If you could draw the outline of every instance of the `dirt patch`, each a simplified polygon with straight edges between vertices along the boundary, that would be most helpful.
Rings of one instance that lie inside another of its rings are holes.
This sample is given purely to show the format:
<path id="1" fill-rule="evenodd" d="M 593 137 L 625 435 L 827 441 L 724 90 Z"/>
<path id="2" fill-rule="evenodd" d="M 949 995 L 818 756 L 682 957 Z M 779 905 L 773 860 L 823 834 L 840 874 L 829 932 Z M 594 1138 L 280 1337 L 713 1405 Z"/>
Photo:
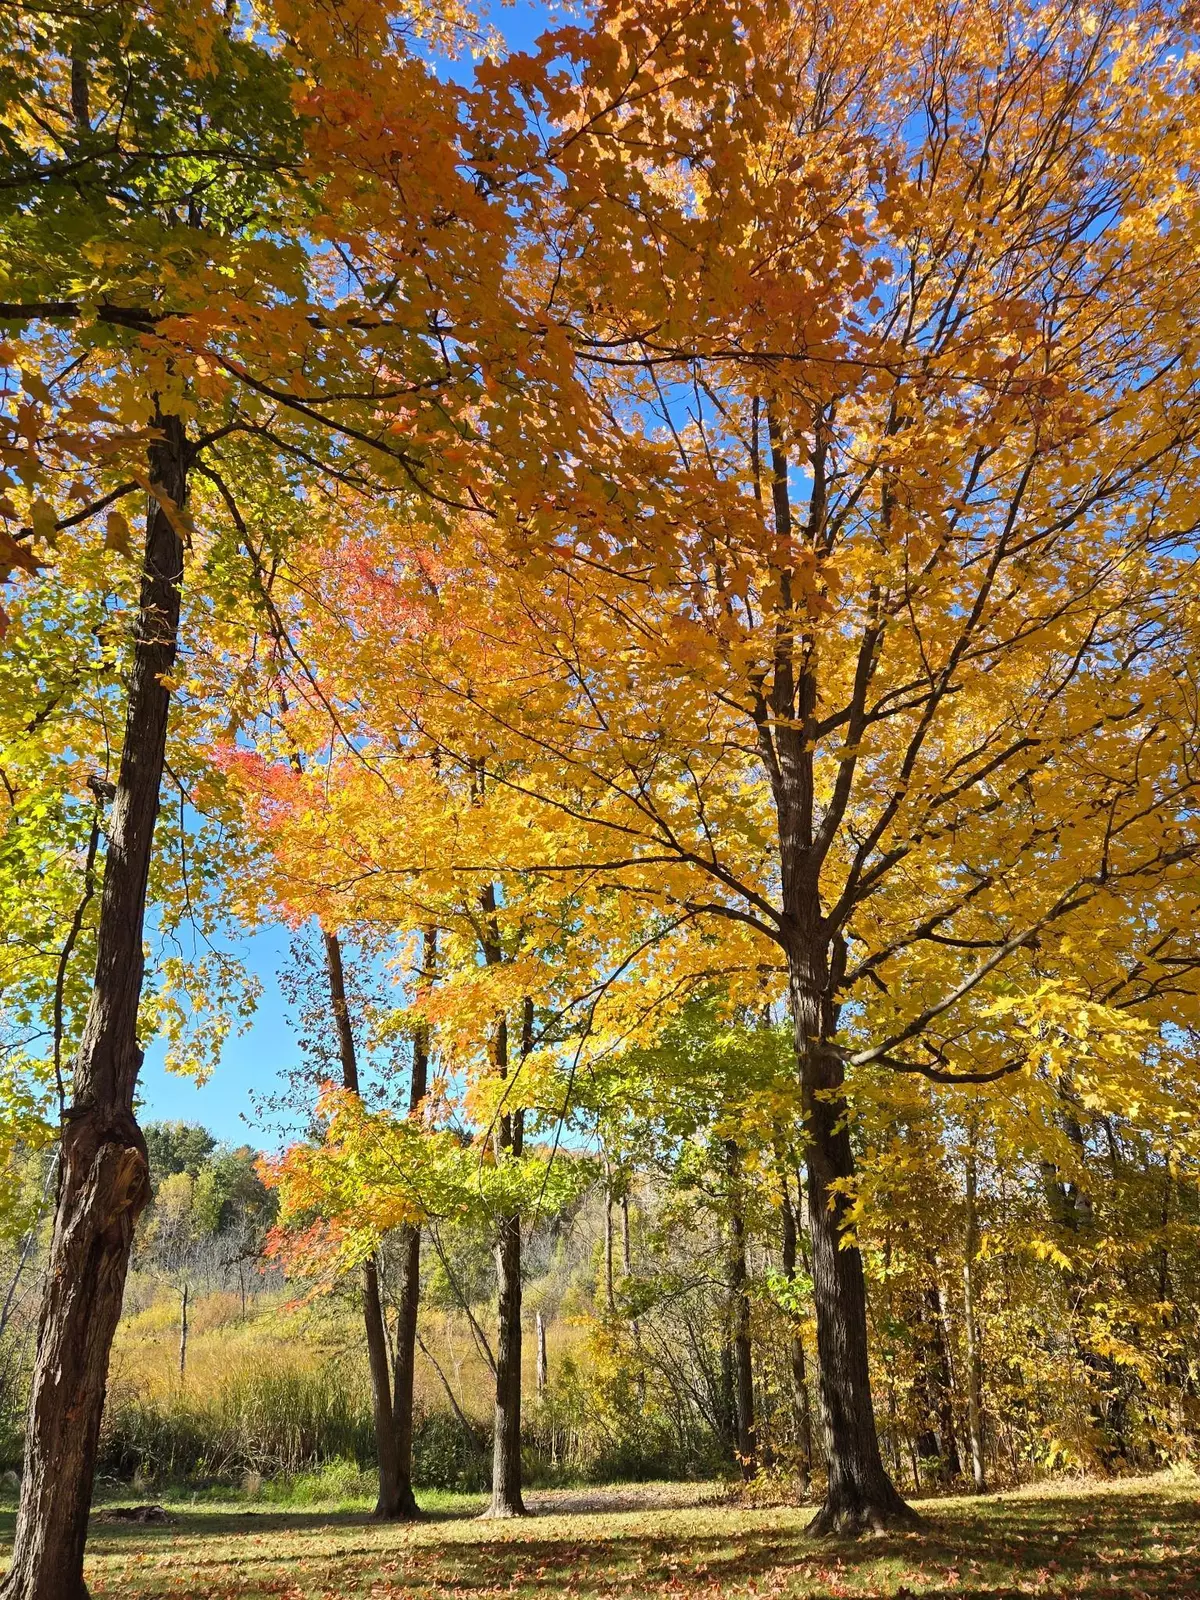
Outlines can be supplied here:
<path id="1" fill-rule="evenodd" d="M 598 1514 L 676 1509 L 690 1509 L 721 1504 L 728 1498 L 724 1484 L 709 1483 L 653 1483 L 610 1487 L 580 1488 L 528 1491 L 525 1496 L 527 1508 L 535 1514 L 546 1515 Z"/>

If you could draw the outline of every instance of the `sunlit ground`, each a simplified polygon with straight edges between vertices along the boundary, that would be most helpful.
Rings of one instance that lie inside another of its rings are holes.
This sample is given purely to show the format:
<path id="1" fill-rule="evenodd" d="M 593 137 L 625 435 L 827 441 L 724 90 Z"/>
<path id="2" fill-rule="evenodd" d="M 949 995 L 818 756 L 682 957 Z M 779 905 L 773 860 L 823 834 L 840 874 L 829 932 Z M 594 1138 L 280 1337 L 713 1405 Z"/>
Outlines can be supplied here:
<path id="1" fill-rule="evenodd" d="M 415 1526 L 379 1526 L 362 1510 L 307 1508 L 301 1511 L 167 1502 L 168 1525 L 122 1525 L 98 1517 L 93 1523 L 86 1577 L 93 1596 L 371 1597 L 375 1600 L 423 1600 L 431 1596 L 599 1597 L 638 1596 L 889 1596 L 985 1596 L 997 1600 L 1023 1595 L 1109 1597 L 1122 1600 L 1200 1595 L 1200 1486 L 1163 1476 L 1108 1484 L 1057 1485 L 984 1499 L 924 1502 L 928 1525 L 921 1533 L 857 1542 L 815 1544 L 804 1536 L 805 1508 L 751 1509 L 712 1502 L 712 1491 L 651 1486 L 530 1495 L 537 1514 L 522 1522 L 496 1524 L 478 1520 L 479 1501 L 441 1497 L 431 1518 Z M 0 1512 L 0 1534 L 11 1539 L 13 1513 Z"/>

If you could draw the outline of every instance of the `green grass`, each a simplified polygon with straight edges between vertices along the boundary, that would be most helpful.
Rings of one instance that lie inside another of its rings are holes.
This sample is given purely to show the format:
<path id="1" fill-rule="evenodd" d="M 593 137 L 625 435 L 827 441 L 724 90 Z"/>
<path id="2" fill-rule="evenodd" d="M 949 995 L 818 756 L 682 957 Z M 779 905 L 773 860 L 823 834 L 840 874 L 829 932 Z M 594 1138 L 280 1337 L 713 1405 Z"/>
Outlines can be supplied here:
<path id="1" fill-rule="evenodd" d="M 719 1503 L 679 1504 L 683 1488 L 564 1491 L 532 1497 L 540 1513 L 523 1522 L 494 1524 L 478 1520 L 479 1499 L 433 1497 L 431 1518 L 415 1526 L 379 1526 L 360 1510 L 251 1508 L 241 1505 L 172 1503 L 170 1526 L 94 1526 L 86 1575 L 93 1598 L 122 1596 L 284 1597 L 288 1600 L 425 1600 L 505 1595 L 520 1600 L 612 1600 L 658 1596 L 686 1600 L 749 1596 L 826 1600 L 847 1596 L 1011 1599 L 1031 1594 L 1085 1600 L 1151 1600 L 1200 1595 L 1200 1502 L 1196 1483 L 1164 1476 L 1112 1484 L 1054 1485 L 981 1500 L 957 1499 L 923 1504 L 929 1525 L 919 1533 L 857 1542 L 813 1543 L 802 1532 L 809 1512 L 801 1508 L 753 1509 Z M 4 1513 L 0 1533 L 11 1538 L 12 1513 Z"/>

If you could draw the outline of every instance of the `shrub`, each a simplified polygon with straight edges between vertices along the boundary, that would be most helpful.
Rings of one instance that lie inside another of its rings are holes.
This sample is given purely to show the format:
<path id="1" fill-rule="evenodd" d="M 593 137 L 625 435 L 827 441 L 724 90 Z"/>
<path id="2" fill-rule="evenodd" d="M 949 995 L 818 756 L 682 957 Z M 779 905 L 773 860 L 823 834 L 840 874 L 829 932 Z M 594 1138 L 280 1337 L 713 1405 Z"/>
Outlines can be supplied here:
<path id="1" fill-rule="evenodd" d="M 490 1487 L 491 1467 L 491 1432 L 484 1424 L 471 1421 L 469 1434 L 460 1419 L 447 1412 L 432 1411 L 418 1414 L 414 1422 L 413 1475 L 416 1485 L 466 1492 L 480 1492 Z"/>

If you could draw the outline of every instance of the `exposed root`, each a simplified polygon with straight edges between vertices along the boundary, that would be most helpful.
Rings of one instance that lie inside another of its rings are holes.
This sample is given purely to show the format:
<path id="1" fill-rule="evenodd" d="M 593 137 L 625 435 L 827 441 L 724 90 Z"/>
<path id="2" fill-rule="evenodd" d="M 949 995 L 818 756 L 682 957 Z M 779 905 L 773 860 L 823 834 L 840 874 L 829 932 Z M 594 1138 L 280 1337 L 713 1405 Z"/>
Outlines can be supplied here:
<path id="1" fill-rule="evenodd" d="M 805 1530 L 813 1538 L 880 1536 L 889 1532 L 915 1530 L 925 1525 L 924 1519 L 895 1492 L 884 1499 L 855 1502 L 827 1500 Z"/>

